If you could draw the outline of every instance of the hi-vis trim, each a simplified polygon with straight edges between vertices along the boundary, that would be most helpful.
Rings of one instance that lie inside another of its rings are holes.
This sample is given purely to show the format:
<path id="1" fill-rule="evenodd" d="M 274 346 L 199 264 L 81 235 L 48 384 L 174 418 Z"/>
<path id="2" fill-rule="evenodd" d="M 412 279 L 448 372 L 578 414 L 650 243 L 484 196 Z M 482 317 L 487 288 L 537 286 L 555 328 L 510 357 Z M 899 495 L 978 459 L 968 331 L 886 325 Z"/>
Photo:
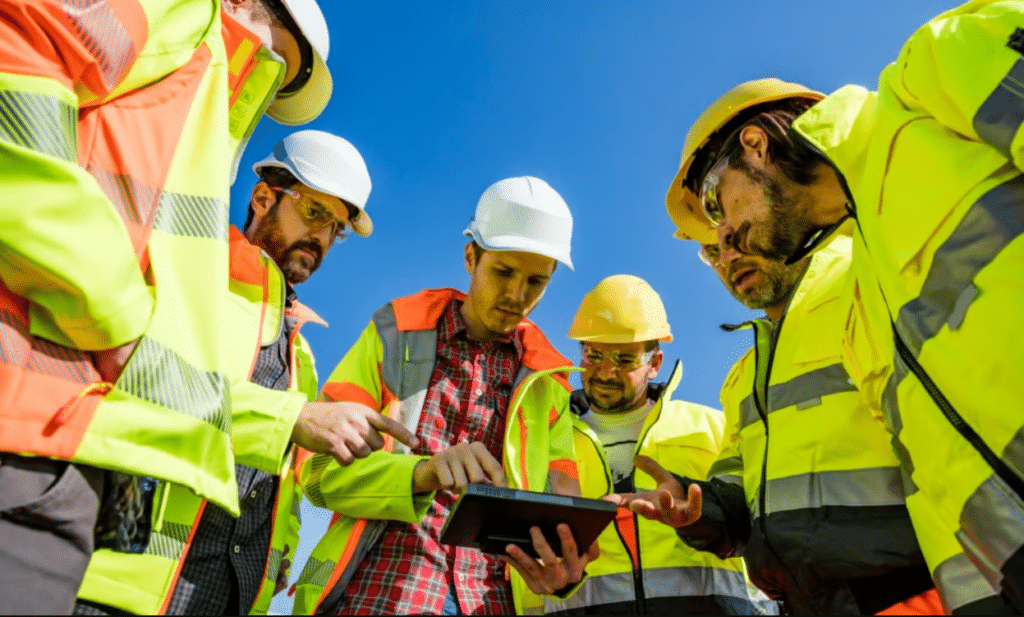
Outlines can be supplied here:
<path id="1" fill-rule="evenodd" d="M 974 129 L 983 140 L 1002 152 L 1008 159 L 1012 160 L 1010 149 L 1013 140 L 1024 121 L 1024 60 L 1018 60 L 996 88 L 979 108 L 972 121 Z"/>
<path id="2" fill-rule="evenodd" d="M 948 239 L 937 249 L 930 269 L 918 297 L 906 303 L 899 311 L 896 327 L 901 337 L 916 357 L 920 355 L 922 345 L 937 335 L 942 327 L 948 323 L 952 326 L 961 322 L 971 303 L 960 298 L 974 299 L 977 294 L 973 282 L 978 273 L 998 256 L 1001 251 L 1024 232 L 1024 174 L 1018 176 L 993 188 L 980 197 L 964 216 Z"/>
<path id="3" fill-rule="evenodd" d="M 88 171 L 92 174 L 109 199 L 118 210 L 123 220 L 148 227 L 151 223 L 162 191 L 155 187 L 139 181 L 128 175 L 120 174 L 115 174 L 100 168 L 89 167 Z"/>
<path id="4" fill-rule="evenodd" d="M 802 409 L 813 406 L 809 402 L 814 401 L 819 405 L 821 397 L 833 394 L 856 391 L 855 386 L 840 362 L 798 376 L 786 382 L 770 386 L 768 390 L 769 413 L 792 406 Z M 744 398 L 740 404 L 741 430 L 760 421 L 752 394 Z"/>
<path id="5" fill-rule="evenodd" d="M 91 353 L 64 347 L 29 334 L 25 323 L 10 311 L 2 310 L 0 314 L 0 362 L 17 366 L 22 366 L 29 370 L 83 384 L 93 383 L 98 377 L 92 364 Z"/>
<path id="6" fill-rule="evenodd" d="M 115 387 L 140 398 L 204 421 L 225 432 L 230 430 L 230 419 L 223 406 L 228 405 L 225 378 L 222 374 L 199 371 L 172 350 L 147 337 L 143 337 Z"/>
<path id="7" fill-rule="evenodd" d="M 716 460 L 709 469 L 708 473 L 708 477 L 719 477 L 725 475 L 742 475 L 743 471 L 743 463 L 741 457 L 728 457 L 728 458 Z"/>
<path id="8" fill-rule="evenodd" d="M 165 191 L 161 193 L 154 228 L 170 234 L 181 236 L 227 240 L 229 226 L 227 202 L 219 199 L 189 195 Z"/>
<path id="9" fill-rule="evenodd" d="M 937 588 L 947 609 L 953 611 L 968 604 L 988 597 L 993 594 L 993 587 L 977 569 L 966 554 L 961 552 L 939 564 L 934 570 L 933 575 Z"/>
<path id="10" fill-rule="evenodd" d="M 125 28 L 106 0 L 63 0 L 62 7 L 66 14 L 70 17 L 76 33 L 84 45 L 97 60 L 103 73 L 105 85 L 110 89 L 121 80 L 130 68 L 136 56 L 136 50 Z"/>
<path id="11" fill-rule="evenodd" d="M 765 496 L 768 514 L 786 511 L 814 509 L 830 506 L 861 507 L 904 506 L 905 502 L 901 474 L 898 467 L 878 467 L 857 469 L 813 472 L 768 480 Z M 755 512 L 755 517 L 761 513 Z"/>
<path id="12" fill-rule="evenodd" d="M 168 521 L 164 521 L 160 532 L 151 532 L 149 543 L 143 553 L 176 560 L 180 557 L 188 540 L 190 529 L 188 525 Z"/>
<path id="13" fill-rule="evenodd" d="M 959 519 L 960 529 L 956 531 L 957 538 L 965 548 L 981 562 L 980 570 L 987 575 L 992 586 L 998 591 L 1002 591 L 1002 575 L 1008 561 L 1024 547 L 1024 504 L 1012 489 L 996 474 L 992 474 L 970 497 L 963 508 Z"/>
<path id="14" fill-rule="evenodd" d="M 0 93 L 0 142 L 6 142 L 70 162 L 78 163 L 77 136 L 77 109 L 56 97 L 42 94 L 3 89 Z"/>
<path id="15" fill-rule="evenodd" d="M 325 587 L 330 576 L 336 564 L 328 560 L 319 560 L 311 556 L 307 561 L 300 576 L 299 580 L 304 584 L 311 584 L 321 588 Z"/>
<path id="16" fill-rule="evenodd" d="M 309 463 L 310 473 L 305 488 L 305 493 L 310 502 L 314 505 L 320 507 L 327 507 L 326 501 L 321 490 L 321 482 L 323 473 L 333 458 L 327 455 L 321 454 L 315 454 L 311 459 Z"/>
<path id="17" fill-rule="evenodd" d="M 276 581 L 280 568 L 283 557 L 283 550 L 276 548 L 272 548 L 270 552 L 266 573 L 265 580 L 272 582 Z"/>

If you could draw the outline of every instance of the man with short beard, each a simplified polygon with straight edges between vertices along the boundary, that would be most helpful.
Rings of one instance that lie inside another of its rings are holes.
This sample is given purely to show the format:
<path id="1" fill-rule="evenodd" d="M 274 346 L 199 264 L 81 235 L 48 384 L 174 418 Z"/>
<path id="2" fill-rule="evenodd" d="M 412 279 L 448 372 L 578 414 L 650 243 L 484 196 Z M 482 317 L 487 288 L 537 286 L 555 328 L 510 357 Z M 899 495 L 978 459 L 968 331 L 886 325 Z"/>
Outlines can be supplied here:
<path id="1" fill-rule="evenodd" d="M 575 451 L 583 497 L 600 498 L 615 492 L 630 492 L 656 487 L 657 481 L 634 467 L 634 456 L 650 457 L 679 472 L 704 479 L 723 444 L 723 419 L 721 411 L 672 397 L 682 378 L 682 364 L 677 361 L 665 383 L 654 383 L 664 358 L 660 345 L 673 339 L 661 297 L 642 278 L 623 274 L 607 277 L 583 297 L 567 335 L 580 342 L 583 387 L 572 394 Z M 688 547 L 671 528 L 622 509 L 614 522 L 597 539 L 601 558 L 591 565 L 582 589 L 569 599 L 532 597 L 521 609 L 527 613 L 557 614 L 585 609 L 588 614 L 702 614 L 776 614 L 779 608 L 748 582 L 741 559 L 725 559 Z"/>
<path id="2" fill-rule="evenodd" d="M 842 364 L 840 336 L 849 304 L 841 300 L 850 264 L 850 236 L 835 237 L 823 250 L 792 265 L 720 247 L 703 214 L 674 208 L 674 191 L 668 191 L 669 211 L 678 229 L 676 237 L 698 240 L 700 258 L 711 266 L 733 296 L 750 309 L 764 309 L 765 316 L 725 330 L 753 329 L 754 346 L 731 370 L 720 394 L 726 418 L 726 444 L 707 478 L 675 476 L 650 460 L 637 465 L 662 483 L 657 490 L 624 499 L 636 512 L 674 526 L 689 545 L 722 556 L 743 556 L 752 581 L 791 614 L 872 614 L 891 607 L 897 614 L 942 612 L 906 509 L 898 463 L 885 428 L 850 381 Z M 743 180 L 757 185 L 762 180 L 751 172 Z"/>

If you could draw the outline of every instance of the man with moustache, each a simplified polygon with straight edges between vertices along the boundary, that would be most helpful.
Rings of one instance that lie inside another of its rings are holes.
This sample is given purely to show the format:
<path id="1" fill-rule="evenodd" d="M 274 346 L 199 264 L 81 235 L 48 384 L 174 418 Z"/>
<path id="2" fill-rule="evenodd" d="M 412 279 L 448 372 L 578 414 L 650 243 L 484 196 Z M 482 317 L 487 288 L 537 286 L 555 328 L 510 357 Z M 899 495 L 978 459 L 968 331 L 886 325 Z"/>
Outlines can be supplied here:
<path id="1" fill-rule="evenodd" d="M 176 536 L 188 545 L 177 559 L 163 559 L 162 577 L 146 569 L 155 556 L 97 553 L 88 569 L 75 614 L 145 613 L 219 615 L 265 613 L 273 595 L 287 584 L 291 552 L 298 544 L 298 510 L 302 495 L 294 467 L 302 457 L 296 445 L 330 452 L 343 464 L 384 444 L 379 432 L 388 432 L 409 443 L 416 443 L 411 434 L 395 422 L 361 406 L 338 403 L 315 403 L 318 384 L 312 353 L 299 331 L 306 321 L 327 325 L 299 301 L 293 286 L 308 280 L 334 245 L 344 240 L 350 229 L 364 238 L 372 232 L 372 223 L 365 209 L 372 183 L 360 153 L 344 138 L 316 130 L 304 130 L 286 136 L 270 155 L 253 166 L 259 179 L 252 191 L 244 233 L 232 226 L 229 242 L 233 307 L 224 326 L 234 344 L 228 358 L 229 368 L 248 381 L 231 390 L 235 400 L 232 422 L 241 515 L 236 518 L 213 503 L 204 503 L 182 487 L 168 486 L 157 543 L 170 543 Z M 118 589 L 102 583 L 103 578 L 121 581 Z"/>
<path id="2" fill-rule="evenodd" d="M 322 399 L 360 403 L 394 417 L 418 436 L 421 444 L 411 449 L 392 444 L 345 468 L 318 454 L 302 467 L 302 479 L 311 503 L 339 513 L 311 555 L 296 585 L 295 613 L 396 614 L 511 614 L 521 602 L 507 578 L 506 562 L 535 594 L 569 594 L 584 575 L 583 568 L 596 557 L 596 543 L 580 556 L 568 525 L 558 526 L 565 560 L 557 558 L 536 527 L 533 531 L 534 546 L 543 561 L 528 557 L 520 548 L 510 544 L 503 560 L 475 549 L 438 544 L 440 532 L 460 488 L 482 482 L 521 489 L 579 495 L 578 473 L 573 458 L 567 361 L 526 316 L 537 306 L 559 261 L 569 267 L 572 217 L 563 199 L 544 181 L 529 176 L 500 180 L 485 191 L 465 232 L 473 240 L 465 245 L 462 258 L 470 278 L 468 294 L 451 288 L 427 290 L 389 302 L 380 309 L 323 386 Z"/>
<path id="3" fill-rule="evenodd" d="M 740 120 L 725 127 L 699 120 L 694 126 L 706 143 L 682 164 L 675 181 L 689 208 L 705 208 L 717 227 L 720 242 L 745 253 L 795 261 L 818 246 L 845 217 L 856 219 L 854 270 L 859 280 L 855 296 L 865 321 L 858 340 L 848 332 L 851 375 L 861 389 L 879 397 L 907 480 L 907 504 L 935 582 L 951 608 L 973 604 L 980 598 L 964 591 L 964 577 L 984 578 L 1019 612 L 1024 611 L 1024 416 L 1018 411 L 1024 398 L 1019 369 L 1024 363 L 1024 347 L 1008 328 L 1019 321 L 1024 290 L 1024 145 L 1021 131 L 1024 108 L 1020 85 L 1024 77 L 1024 1 L 975 0 L 939 15 L 915 32 L 879 77 L 877 91 L 850 84 L 778 124 L 775 132 L 760 123 L 792 99 L 756 105 L 764 88 L 746 83 L 747 96 L 725 95 L 711 107 L 720 107 L 730 97 Z"/>
<path id="4" fill-rule="evenodd" d="M 671 525 L 690 546 L 722 556 L 743 556 L 752 581 L 792 614 L 872 614 L 888 609 L 897 614 L 942 612 L 905 506 L 898 460 L 892 450 L 889 433 L 854 386 L 842 364 L 841 333 L 849 312 L 843 296 L 848 281 L 851 241 L 848 235 L 839 235 L 812 257 L 805 257 L 791 265 L 720 247 L 703 214 L 676 207 L 678 192 L 670 188 L 667 201 L 679 238 L 700 241 L 699 256 L 714 269 L 730 293 L 748 308 L 764 310 L 764 317 L 725 330 L 753 329 L 754 347 L 731 369 L 720 394 L 726 418 L 726 444 L 705 481 L 698 477 L 678 477 L 648 459 L 637 464 L 660 482 L 659 488 L 638 498 L 625 498 L 635 511 Z M 816 95 L 804 93 L 809 105 Z"/>
<path id="5" fill-rule="evenodd" d="M 672 334 L 660 296 L 641 278 L 620 273 L 604 279 L 582 299 L 567 336 L 580 342 L 583 388 L 572 393 L 575 449 L 583 497 L 599 498 L 612 493 L 654 488 L 657 482 L 634 466 L 634 456 L 648 456 L 681 473 L 703 479 L 722 448 L 723 414 L 715 409 L 671 398 L 682 377 L 682 364 L 677 361 L 666 383 L 654 383 L 664 357 L 659 343 L 671 342 Z M 524 613 L 571 614 L 582 610 L 590 614 L 775 614 L 778 608 L 746 579 L 742 559 L 723 559 L 691 548 L 670 527 L 640 517 L 622 508 L 613 524 L 603 531 L 597 542 L 602 557 L 588 568 L 588 576 L 580 590 L 568 599 L 531 597 Z"/>

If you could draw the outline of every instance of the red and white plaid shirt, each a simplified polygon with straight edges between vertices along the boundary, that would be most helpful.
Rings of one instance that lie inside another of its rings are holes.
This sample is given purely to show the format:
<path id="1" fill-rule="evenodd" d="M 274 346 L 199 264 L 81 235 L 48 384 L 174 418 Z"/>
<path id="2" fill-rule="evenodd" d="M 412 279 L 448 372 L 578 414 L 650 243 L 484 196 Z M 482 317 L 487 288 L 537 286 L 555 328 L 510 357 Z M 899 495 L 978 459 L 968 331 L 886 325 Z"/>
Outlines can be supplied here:
<path id="1" fill-rule="evenodd" d="M 503 562 L 478 550 L 438 544 L 440 532 L 455 500 L 454 493 L 438 491 L 423 521 L 418 526 L 391 520 L 380 539 L 360 565 L 345 592 L 339 612 L 349 614 L 380 614 L 441 613 L 449 587 L 454 589 L 463 614 L 512 614 L 514 610 Z M 523 353 L 522 343 L 515 331 L 508 336 L 481 344 L 469 339 L 465 322 L 460 312 L 463 301 L 453 300 L 438 323 L 437 357 L 417 431 L 420 443 L 414 454 L 433 455 L 463 441 L 482 442 L 496 459 L 501 462 L 506 413 Z"/>

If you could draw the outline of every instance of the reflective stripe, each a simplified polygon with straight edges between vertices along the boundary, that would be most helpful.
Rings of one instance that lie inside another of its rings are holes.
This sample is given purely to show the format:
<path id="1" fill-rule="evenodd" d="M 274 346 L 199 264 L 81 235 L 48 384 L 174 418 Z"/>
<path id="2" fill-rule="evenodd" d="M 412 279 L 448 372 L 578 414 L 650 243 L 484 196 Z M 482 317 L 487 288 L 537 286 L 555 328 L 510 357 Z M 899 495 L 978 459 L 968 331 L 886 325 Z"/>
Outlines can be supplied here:
<path id="1" fill-rule="evenodd" d="M 719 477 L 726 475 L 742 475 L 743 469 L 743 462 L 741 458 L 739 456 L 716 460 L 711 466 L 708 473 L 708 478 Z"/>
<path id="2" fill-rule="evenodd" d="M 103 73 L 107 87 L 111 88 L 122 79 L 132 65 L 136 55 L 136 50 L 125 28 L 106 0 L 64 0 L 62 8 L 71 19 L 76 33 L 86 48 L 96 59 Z"/>
<path id="3" fill-rule="evenodd" d="M 70 162 L 78 163 L 77 134 L 77 108 L 53 96 L 5 89 L 0 91 L 0 142 L 6 142 Z"/>
<path id="4" fill-rule="evenodd" d="M 815 509 L 827 506 L 867 507 L 888 506 L 905 506 L 905 500 L 899 467 L 879 467 L 836 471 L 815 472 L 768 480 L 765 503 L 769 514 L 785 511 Z M 755 511 L 755 517 L 761 514 Z"/>
<path id="5" fill-rule="evenodd" d="M 0 314 L 0 362 L 24 367 L 29 370 L 83 384 L 95 383 L 99 377 L 93 365 L 90 353 L 61 346 L 41 338 L 29 336 L 26 324 L 10 311 L 2 310 Z"/>
<path id="6" fill-rule="evenodd" d="M 204 421 L 225 432 L 230 431 L 230 414 L 224 410 L 227 403 L 225 376 L 218 373 L 200 371 L 192 366 L 174 351 L 148 337 L 144 336 L 140 341 L 129 363 L 116 383 L 116 387 L 134 396 Z"/>
<path id="7" fill-rule="evenodd" d="M 225 200 L 164 191 L 160 194 L 159 206 L 153 228 L 173 235 L 226 240 L 228 233 L 228 206 Z"/>
<path id="8" fill-rule="evenodd" d="M 802 374 L 786 382 L 769 386 L 768 393 L 769 413 L 793 406 L 802 409 L 820 404 L 823 396 L 856 390 L 841 362 L 831 365 Z M 761 420 L 754 404 L 753 394 L 744 398 L 740 404 L 741 430 Z"/>
<path id="9" fill-rule="evenodd" d="M 151 532 L 149 543 L 143 553 L 163 557 L 174 560 L 178 560 L 188 541 L 191 526 L 164 520 L 160 532 Z"/>
<path id="10" fill-rule="evenodd" d="M 973 120 L 973 127 L 981 139 L 999 150 L 1009 159 L 1013 159 L 1010 149 L 1013 140 L 1024 120 L 1024 60 L 1018 60 L 996 88 L 978 109 Z"/>
<path id="11" fill-rule="evenodd" d="M 1024 504 L 997 474 L 993 474 L 969 497 L 960 515 L 960 528 L 956 533 L 958 539 L 975 558 L 983 561 L 981 572 L 991 578 L 990 583 L 997 589 L 1001 588 L 1002 569 L 1008 560 L 1024 546 Z"/>
<path id="12" fill-rule="evenodd" d="M 962 295 L 972 284 L 978 273 L 999 255 L 1003 249 L 1024 232 L 1024 175 L 1019 175 L 1011 180 L 995 187 L 980 197 L 964 216 L 948 239 L 936 250 L 931 267 L 918 297 L 908 302 L 900 309 L 896 325 L 899 334 L 915 356 L 919 356 L 923 344 L 938 334 L 941 327 L 949 321 Z M 962 306 L 960 311 L 966 311 L 967 306 Z"/>
<path id="13" fill-rule="evenodd" d="M 770 603 L 762 596 L 765 601 L 754 603 L 748 594 L 748 587 L 742 572 L 720 568 L 694 566 L 673 568 L 647 568 L 643 569 L 644 593 L 647 598 L 700 597 L 723 596 L 735 598 L 752 607 L 757 612 L 764 612 Z M 615 573 L 589 577 L 583 581 L 579 588 L 570 598 L 563 600 L 544 598 L 544 613 L 634 601 L 635 597 L 632 572 Z"/>
<path id="14" fill-rule="evenodd" d="M 333 458 L 331 456 L 323 454 L 315 454 L 308 463 L 310 471 L 309 476 L 304 486 L 306 496 L 313 505 L 320 507 L 327 508 L 326 501 L 322 493 L 322 488 L 321 484 L 323 473 Z"/>
<path id="15" fill-rule="evenodd" d="M 116 174 L 100 168 L 89 167 L 88 171 L 96 180 L 110 201 L 118 210 L 123 220 L 149 227 L 153 219 L 161 192 L 158 188 L 137 180 L 131 176 L 123 174 Z"/>
<path id="16" fill-rule="evenodd" d="M 283 550 L 276 548 L 271 548 L 266 571 L 266 580 L 273 582 L 277 579 L 283 557 Z"/>
<path id="17" fill-rule="evenodd" d="M 320 560 L 311 556 L 307 561 L 299 577 L 299 584 L 311 584 L 321 588 L 325 586 L 335 566 L 335 562 L 328 560 Z"/>
<path id="18" fill-rule="evenodd" d="M 932 574 L 938 591 L 946 608 L 952 611 L 976 601 L 996 595 L 992 586 L 971 562 L 965 553 L 959 553 L 936 566 Z"/>

